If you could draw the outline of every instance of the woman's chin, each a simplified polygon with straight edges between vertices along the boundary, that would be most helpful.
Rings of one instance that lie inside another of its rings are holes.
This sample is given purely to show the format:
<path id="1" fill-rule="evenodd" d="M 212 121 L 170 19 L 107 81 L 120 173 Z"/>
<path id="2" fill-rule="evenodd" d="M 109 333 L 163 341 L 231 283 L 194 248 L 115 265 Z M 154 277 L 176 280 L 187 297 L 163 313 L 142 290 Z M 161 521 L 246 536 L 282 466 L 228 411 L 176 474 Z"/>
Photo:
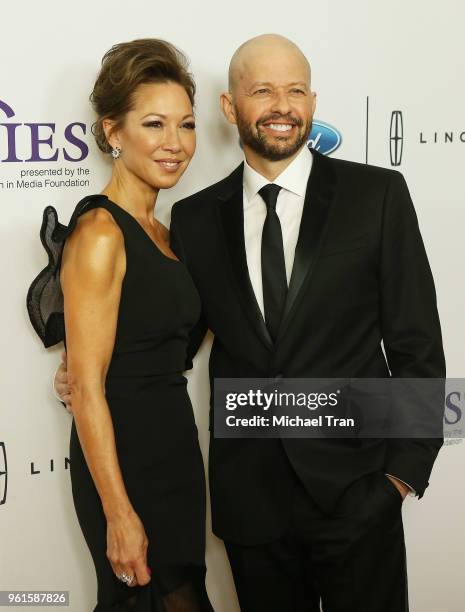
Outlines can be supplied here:
<path id="1" fill-rule="evenodd" d="M 183 171 L 179 170 L 175 173 L 165 174 L 158 174 L 156 178 L 153 179 L 152 183 L 155 188 L 160 189 L 168 189 L 176 185 L 183 173 Z"/>
<path id="2" fill-rule="evenodd" d="M 180 176 L 176 176 L 178 177 L 169 177 L 162 179 L 158 179 L 152 183 L 152 186 L 156 189 L 169 189 L 175 186 L 179 180 Z"/>

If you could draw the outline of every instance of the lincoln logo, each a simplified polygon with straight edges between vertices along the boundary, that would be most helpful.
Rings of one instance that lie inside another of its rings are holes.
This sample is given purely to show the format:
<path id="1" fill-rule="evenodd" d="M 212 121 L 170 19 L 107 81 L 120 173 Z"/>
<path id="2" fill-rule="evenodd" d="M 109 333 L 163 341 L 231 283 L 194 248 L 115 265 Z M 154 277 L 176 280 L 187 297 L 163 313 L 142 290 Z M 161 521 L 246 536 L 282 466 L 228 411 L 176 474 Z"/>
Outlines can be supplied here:
<path id="1" fill-rule="evenodd" d="M 402 111 L 396 110 L 391 113 L 390 136 L 390 158 L 392 166 L 400 166 L 402 161 L 403 147 L 403 120 Z"/>
<path id="2" fill-rule="evenodd" d="M 7 489 L 7 464 L 5 444 L 4 442 L 0 442 L 0 505 L 4 505 L 6 501 Z"/>

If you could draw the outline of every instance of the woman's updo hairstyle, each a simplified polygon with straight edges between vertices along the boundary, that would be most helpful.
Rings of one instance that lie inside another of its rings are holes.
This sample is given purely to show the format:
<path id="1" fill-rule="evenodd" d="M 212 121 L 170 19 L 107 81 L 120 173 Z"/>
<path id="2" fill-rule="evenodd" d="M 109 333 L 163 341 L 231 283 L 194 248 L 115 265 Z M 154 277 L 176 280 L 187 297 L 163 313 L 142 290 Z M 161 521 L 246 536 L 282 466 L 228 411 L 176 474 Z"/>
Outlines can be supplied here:
<path id="1" fill-rule="evenodd" d="M 117 128 L 122 124 L 125 114 L 132 109 L 134 92 L 141 84 L 174 82 L 183 86 L 193 106 L 195 93 L 195 83 L 191 74 L 188 69 L 188 62 L 186 56 L 172 44 L 159 39 L 140 39 L 115 45 L 103 56 L 101 69 L 96 80 L 90 99 L 93 108 L 97 115 L 97 119 L 92 128 L 98 147 L 105 153 L 110 153 L 112 149 L 107 140 L 102 123 L 105 118 L 115 120 Z"/>

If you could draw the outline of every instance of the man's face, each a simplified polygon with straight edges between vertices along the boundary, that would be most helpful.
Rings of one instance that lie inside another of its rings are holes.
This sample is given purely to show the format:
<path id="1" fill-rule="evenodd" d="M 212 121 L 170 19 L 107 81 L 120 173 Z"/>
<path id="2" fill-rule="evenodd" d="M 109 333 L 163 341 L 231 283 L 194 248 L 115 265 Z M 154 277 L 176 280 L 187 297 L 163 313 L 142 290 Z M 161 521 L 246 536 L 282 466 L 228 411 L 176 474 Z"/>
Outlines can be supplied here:
<path id="1" fill-rule="evenodd" d="M 307 140 L 310 133 L 315 104 L 315 95 L 310 88 L 310 76 L 308 66 L 303 58 L 293 50 L 281 50 L 277 53 L 259 53 L 246 64 L 236 80 L 232 97 L 232 110 L 244 148 L 248 147 L 262 157 L 271 161 L 279 161 L 293 156 Z"/>

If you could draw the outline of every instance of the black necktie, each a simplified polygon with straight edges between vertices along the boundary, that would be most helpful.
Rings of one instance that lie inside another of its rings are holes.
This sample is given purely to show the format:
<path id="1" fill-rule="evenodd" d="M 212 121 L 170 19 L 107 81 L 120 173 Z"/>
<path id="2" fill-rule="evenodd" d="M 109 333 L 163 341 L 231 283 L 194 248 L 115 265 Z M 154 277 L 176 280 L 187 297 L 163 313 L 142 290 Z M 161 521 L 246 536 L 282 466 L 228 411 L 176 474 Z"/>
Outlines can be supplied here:
<path id="1" fill-rule="evenodd" d="M 267 207 L 267 215 L 263 227 L 261 252 L 262 278 L 265 321 L 272 339 L 276 340 L 288 288 L 287 283 L 281 225 L 276 210 L 277 199 L 281 187 L 274 184 L 267 184 L 259 192 Z"/>

